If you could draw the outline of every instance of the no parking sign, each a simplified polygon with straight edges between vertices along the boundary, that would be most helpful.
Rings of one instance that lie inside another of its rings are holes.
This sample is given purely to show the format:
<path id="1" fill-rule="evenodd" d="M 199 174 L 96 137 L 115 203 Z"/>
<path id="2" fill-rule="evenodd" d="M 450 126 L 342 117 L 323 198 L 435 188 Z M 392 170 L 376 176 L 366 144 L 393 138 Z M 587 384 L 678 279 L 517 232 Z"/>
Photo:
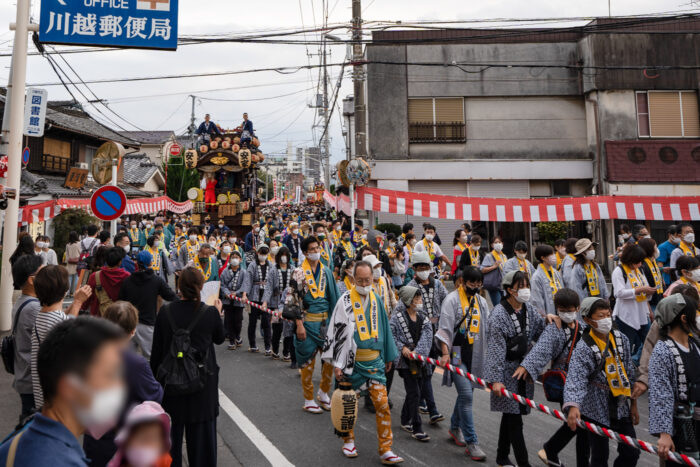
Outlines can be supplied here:
<path id="1" fill-rule="evenodd" d="M 103 186 L 94 193 L 91 198 L 91 208 L 94 215 L 99 219 L 105 221 L 111 221 L 120 217 L 125 211 L 127 204 L 126 196 L 122 190 L 115 186 Z"/>

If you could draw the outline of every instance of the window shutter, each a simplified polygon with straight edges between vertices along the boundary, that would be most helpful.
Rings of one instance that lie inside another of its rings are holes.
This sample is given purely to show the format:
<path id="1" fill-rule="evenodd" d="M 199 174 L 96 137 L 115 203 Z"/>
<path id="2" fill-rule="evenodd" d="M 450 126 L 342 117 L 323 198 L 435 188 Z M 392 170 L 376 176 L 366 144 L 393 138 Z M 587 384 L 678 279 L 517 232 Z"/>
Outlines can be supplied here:
<path id="1" fill-rule="evenodd" d="M 435 100 L 435 104 L 436 122 L 441 123 L 448 123 L 457 122 L 464 123 L 464 104 L 462 98 L 440 98 Z"/>
<path id="2" fill-rule="evenodd" d="M 43 153 L 54 156 L 63 158 L 70 159 L 71 155 L 71 142 L 63 141 L 51 138 L 44 138 L 44 147 Z"/>
<path id="3" fill-rule="evenodd" d="M 434 123 L 433 114 L 433 99 L 408 99 L 408 109 L 409 123 Z"/>
<path id="4" fill-rule="evenodd" d="M 687 92 L 681 92 L 681 104 L 683 115 L 683 123 L 684 137 L 700 137 L 700 122 L 698 106 L 698 97 L 697 92 L 689 91 Z"/>
<path id="5" fill-rule="evenodd" d="M 683 137 L 681 118 L 680 94 L 677 92 L 648 92 L 651 137 Z"/>

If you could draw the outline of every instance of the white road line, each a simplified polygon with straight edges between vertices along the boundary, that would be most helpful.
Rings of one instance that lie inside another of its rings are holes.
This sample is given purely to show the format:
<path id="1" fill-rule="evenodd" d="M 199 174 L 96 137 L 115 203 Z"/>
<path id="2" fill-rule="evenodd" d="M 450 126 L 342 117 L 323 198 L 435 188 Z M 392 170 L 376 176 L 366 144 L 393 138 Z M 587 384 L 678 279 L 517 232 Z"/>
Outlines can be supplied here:
<path id="1" fill-rule="evenodd" d="M 295 467 L 251 421 L 243 413 L 225 394 L 220 388 L 219 391 L 219 403 L 221 407 L 270 463 L 275 467 Z"/>

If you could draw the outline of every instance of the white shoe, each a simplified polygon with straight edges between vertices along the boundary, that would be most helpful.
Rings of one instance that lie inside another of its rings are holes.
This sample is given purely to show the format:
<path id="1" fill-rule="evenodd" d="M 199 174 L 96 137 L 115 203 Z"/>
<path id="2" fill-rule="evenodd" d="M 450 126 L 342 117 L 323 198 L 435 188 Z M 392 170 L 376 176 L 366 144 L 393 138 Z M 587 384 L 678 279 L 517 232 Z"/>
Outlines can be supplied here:
<path id="1" fill-rule="evenodd" d="M 349 458 L 353 458 L 358 456 L 358 453 L 355 446 L 354 442 L 349 442 L 351 443 L 345 443 L 343 446 L 342 451 L 344 456 Z"/>
<path id="2" fill-rule="evenodd" d="M 317 393 L 317 397 L 319 404 L 323 410 L 330 411 L 331 408 L 330 403 L 331 405 L 331 400 L 328 394 L 320 390 Z"/>
<path id="3" fill-rule="evenodd" d="M 389 451 L 380 456 L 380 460 L 381 458 L 381 463 L 385 465 L 391 465 L 400 463 L 404 462 L 404 459 L 398 456 L 391 451 Z"/>
<path id="4" fill-rule="evenodd" d="M 319 414 L 323 412 L 323 410 L 316 404 L 314 400 L 305 400 L 303 410 L 313 414 Z"/>

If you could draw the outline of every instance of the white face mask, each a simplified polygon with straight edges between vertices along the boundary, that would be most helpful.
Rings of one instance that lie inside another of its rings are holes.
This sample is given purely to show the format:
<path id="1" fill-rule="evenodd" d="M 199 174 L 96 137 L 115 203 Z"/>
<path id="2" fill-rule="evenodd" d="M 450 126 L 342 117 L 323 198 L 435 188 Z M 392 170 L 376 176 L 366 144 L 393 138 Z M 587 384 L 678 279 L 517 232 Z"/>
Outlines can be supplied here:
<path id="1" fill-rule="evenodd" d="M 594 260 L 596 255 L 595 250 L 590 250 L 585 252 L 585 257 L 588 261 L 592 261 Z"/>
<path id="2" fill-rule="evenodd" d="M 696 316 L 695 323 L 696 328 L 699 329 L 700 329 L 700 316 Z"/>
<path id="3" fill-rule="evenodd" d="M 36 242 L 36 244 L 37 248 L 42 249 L 45 247 L 45 243 L 43 242 Z"/>
<path id="4" fill-rule="evenodd" d="M 621 237 L 626 240 L 627 239 L 629 239 L 630 235 L 629 233 L 625 233 L 621 234 Z"/>
<path id="5" fill-rule="evenodd" d="M 263 254 L 259 254 L 261 255 L 258 255 L 258 258 L 261 263 L 266 261 L 268 256 Z"/>
<path id="6" fill-rule="evenodd" d="M 125 252 L 129 253 L 131 249 L 131 246 L 129 245 L 125 245 L 123 248 Z"/>
<path id="7" fill-rule="evenodd" d="M 677 245 L 680 244 L 681 240 L 679 237 L 675 237 L 675 236 L 671 238 L 670 242 Z"/>
<path id="8" fill-rule="evenodd" d="M 556 266 L 557 262 L 557 259 L 556 254 L 549 255 L 546 259 L 547 264 L 551 266 Z"/>
<path id="9" fill-rule="evenodd" d="M 363 240 L 367 240 L 367 234 L 363 234 L 362 237 Z"/>
<path id="10" fill-rule="evenodd" d="M 235 259 L 231 259 L 230 262 L 231 266 L 232 266 L 236 267 L 240 265 L 240 260 L 237 258 L 233 258 Z"/>
<path id="11" fill-rule="evenodd" d="M 658 259 L 658 258 L 660 255 L 660 250 L 657 248 L 655 248 L 654 257 L 654 259 Z"/>
<path id="12" fill-rule="evenodd" d="M 374 269 L 373 270 L 373 278 L 375 279 L 379 279 L 381 276 L 381 268 L 376 268 Z"/>
<path id="13" fill-rule="evenodd" d="M 224 246 L 223 248 L 223 252 L 226 254 L 230 254 L 232 250 L 231 246 Z"/>
<path id="14" fill-rule="evenodd" d="M 272 249 L 271 247 L 271 252 L 274 257 L 279 251 L 280 247 L 273 247 Z"/>
<path id="15" fill-rule="evenodd" d="M 527 253 L 524 253 L 516 252 L 516 257 L 521 260 L 525 260 L 526 259 Z"/>
<path id="16" fill-rule="evenodd" d="M 297 229 L 293 229 L 292 232 L 292 234 L 297 235 L 299 234 L 299 230 Z"/>
<path id="17" fill-rule="evenodd" d="M 311 254 L 307 255 L 307 258 L 312 261 L 319 261 L 321 256 L 320 253 L 309 253 Z"/>
<path id="18" fill-rule="evenodd" d="M 416 271 L 416 276 L 422 281 L 424 281 L 428 279 L 430 275 L 430 271 L 418 271 L 417 273 Z"/>
<path id="19" fill-rule="evenodd" d="M 415 244 L 418 242 L 414 239 L 412 239 L 409 243 L 412 247 L 416 245 Z"/>
<path id="20" fill-rule="evenodd" d="M 700 282 L 700 269 L 696 269 L 692 271 L 691 272 L 691 280 L 695 282 Z"/>
<path id="21" fill-rule="evenodd" d="M 156 448 L 143 446 L 139 447 L 126 448 L 125 456 L 130 466 L 135 467 L 151 467 L 155 465 L 162 453 Z"/>
<path id="22" fill-rule="evenodd" d="M 693 232 L 687 234 L 683 237 L 683 241 L 686 243 L 690 244 L 694 243 L 695 239 L 695 236 Z"/>
<path id="23" fill-rule="evenodd" d="M 189 239 L 192 242 L 196 242 L 197 240 L 197 236 L 195 235 L 191 235 L 190 234 Z"/>
<path id="24" fill-rule="evenodd" d="M 362 286 L 356 285 L 358 286 L 355 286 L 356 291 L 362 296 L 367 296 L 371 290 L 371 286 Z"/>
<path id="25" fill-rule="evenodd" d="M 471 249 L 476 252 L 478 252 L 480 249 L 480 245 L 471 245 Z"/>
<path id="26" fill-rule="evenodd" d="M 414 310 L 415 308 L 416 312 L 422 312 L 424 308 L 423 303 L 418 304 L 414 305 Z"/>
<path id="27" fill-rule="evenodd" d="M 159 247 L 161 242 L 159 241 L 155 241 L 154 243 L 154 247 L 157 248 Z"/>
<path id="28" fill-rule="evenodd" d="M 528 288 L 521 288 L 523 289 L 519 289 L 517 293 L 516 300 L 521 303 L 525 303 L 529 302 L 531 294 L 530 289 Z"/>
<path id="29" fill-rule="evenodd" d="M 434 239 L 434 235 L 432 234 L 425 234 L 425 239 L 430 242 L 431 241 Z"/>
<path id="30" fill-rule="evenodd" d="M 493 246 L 494 250 L 498 252 L 501 252 L 503 248 L 503 244 L 501 243 L 494 243 Z"/>
<path id="31" fill-rule="evenodd" d="M 75 410 L 76 417 L 81 424 L 94 438 L 98 439 L 114 427 L 118 421 L 119 416 L 126 402 L 127 393 L 125 387 L 121 385 L 108 389 L 97 391 L 86 389 L 84 383 L 76 377 L 72 378 L 73 382 L 80 390 L 90 392 L 92 396 L 90 407 L 76 407 Z"/>
<path id="32" fill-rule="evenodd" d="M 131 229 L 136 229 L 136 224 L 131 224 Z"/>
<path id="33" fill-rule="evenodd" d="M 577 317 L 577 312 L 558 312 L 558 315 L 562 321 L 563 322 L 567 324 L 575 321 Z"/>
<path id="34" fill-rule="evenodd" d="M 259 227 L 255 227 L 254 230 L 255 233 L 257 233 L 261 230 L 260 229 Z"/>
<path id="35" fill-rule="evenodd" d="M 608 334 L 612 329 L 613 323 L 612 318 L 605 318 L 598 320 L 593 320 L 596 324 L 596 330 L 599 332 L 603 334 Z"/>

